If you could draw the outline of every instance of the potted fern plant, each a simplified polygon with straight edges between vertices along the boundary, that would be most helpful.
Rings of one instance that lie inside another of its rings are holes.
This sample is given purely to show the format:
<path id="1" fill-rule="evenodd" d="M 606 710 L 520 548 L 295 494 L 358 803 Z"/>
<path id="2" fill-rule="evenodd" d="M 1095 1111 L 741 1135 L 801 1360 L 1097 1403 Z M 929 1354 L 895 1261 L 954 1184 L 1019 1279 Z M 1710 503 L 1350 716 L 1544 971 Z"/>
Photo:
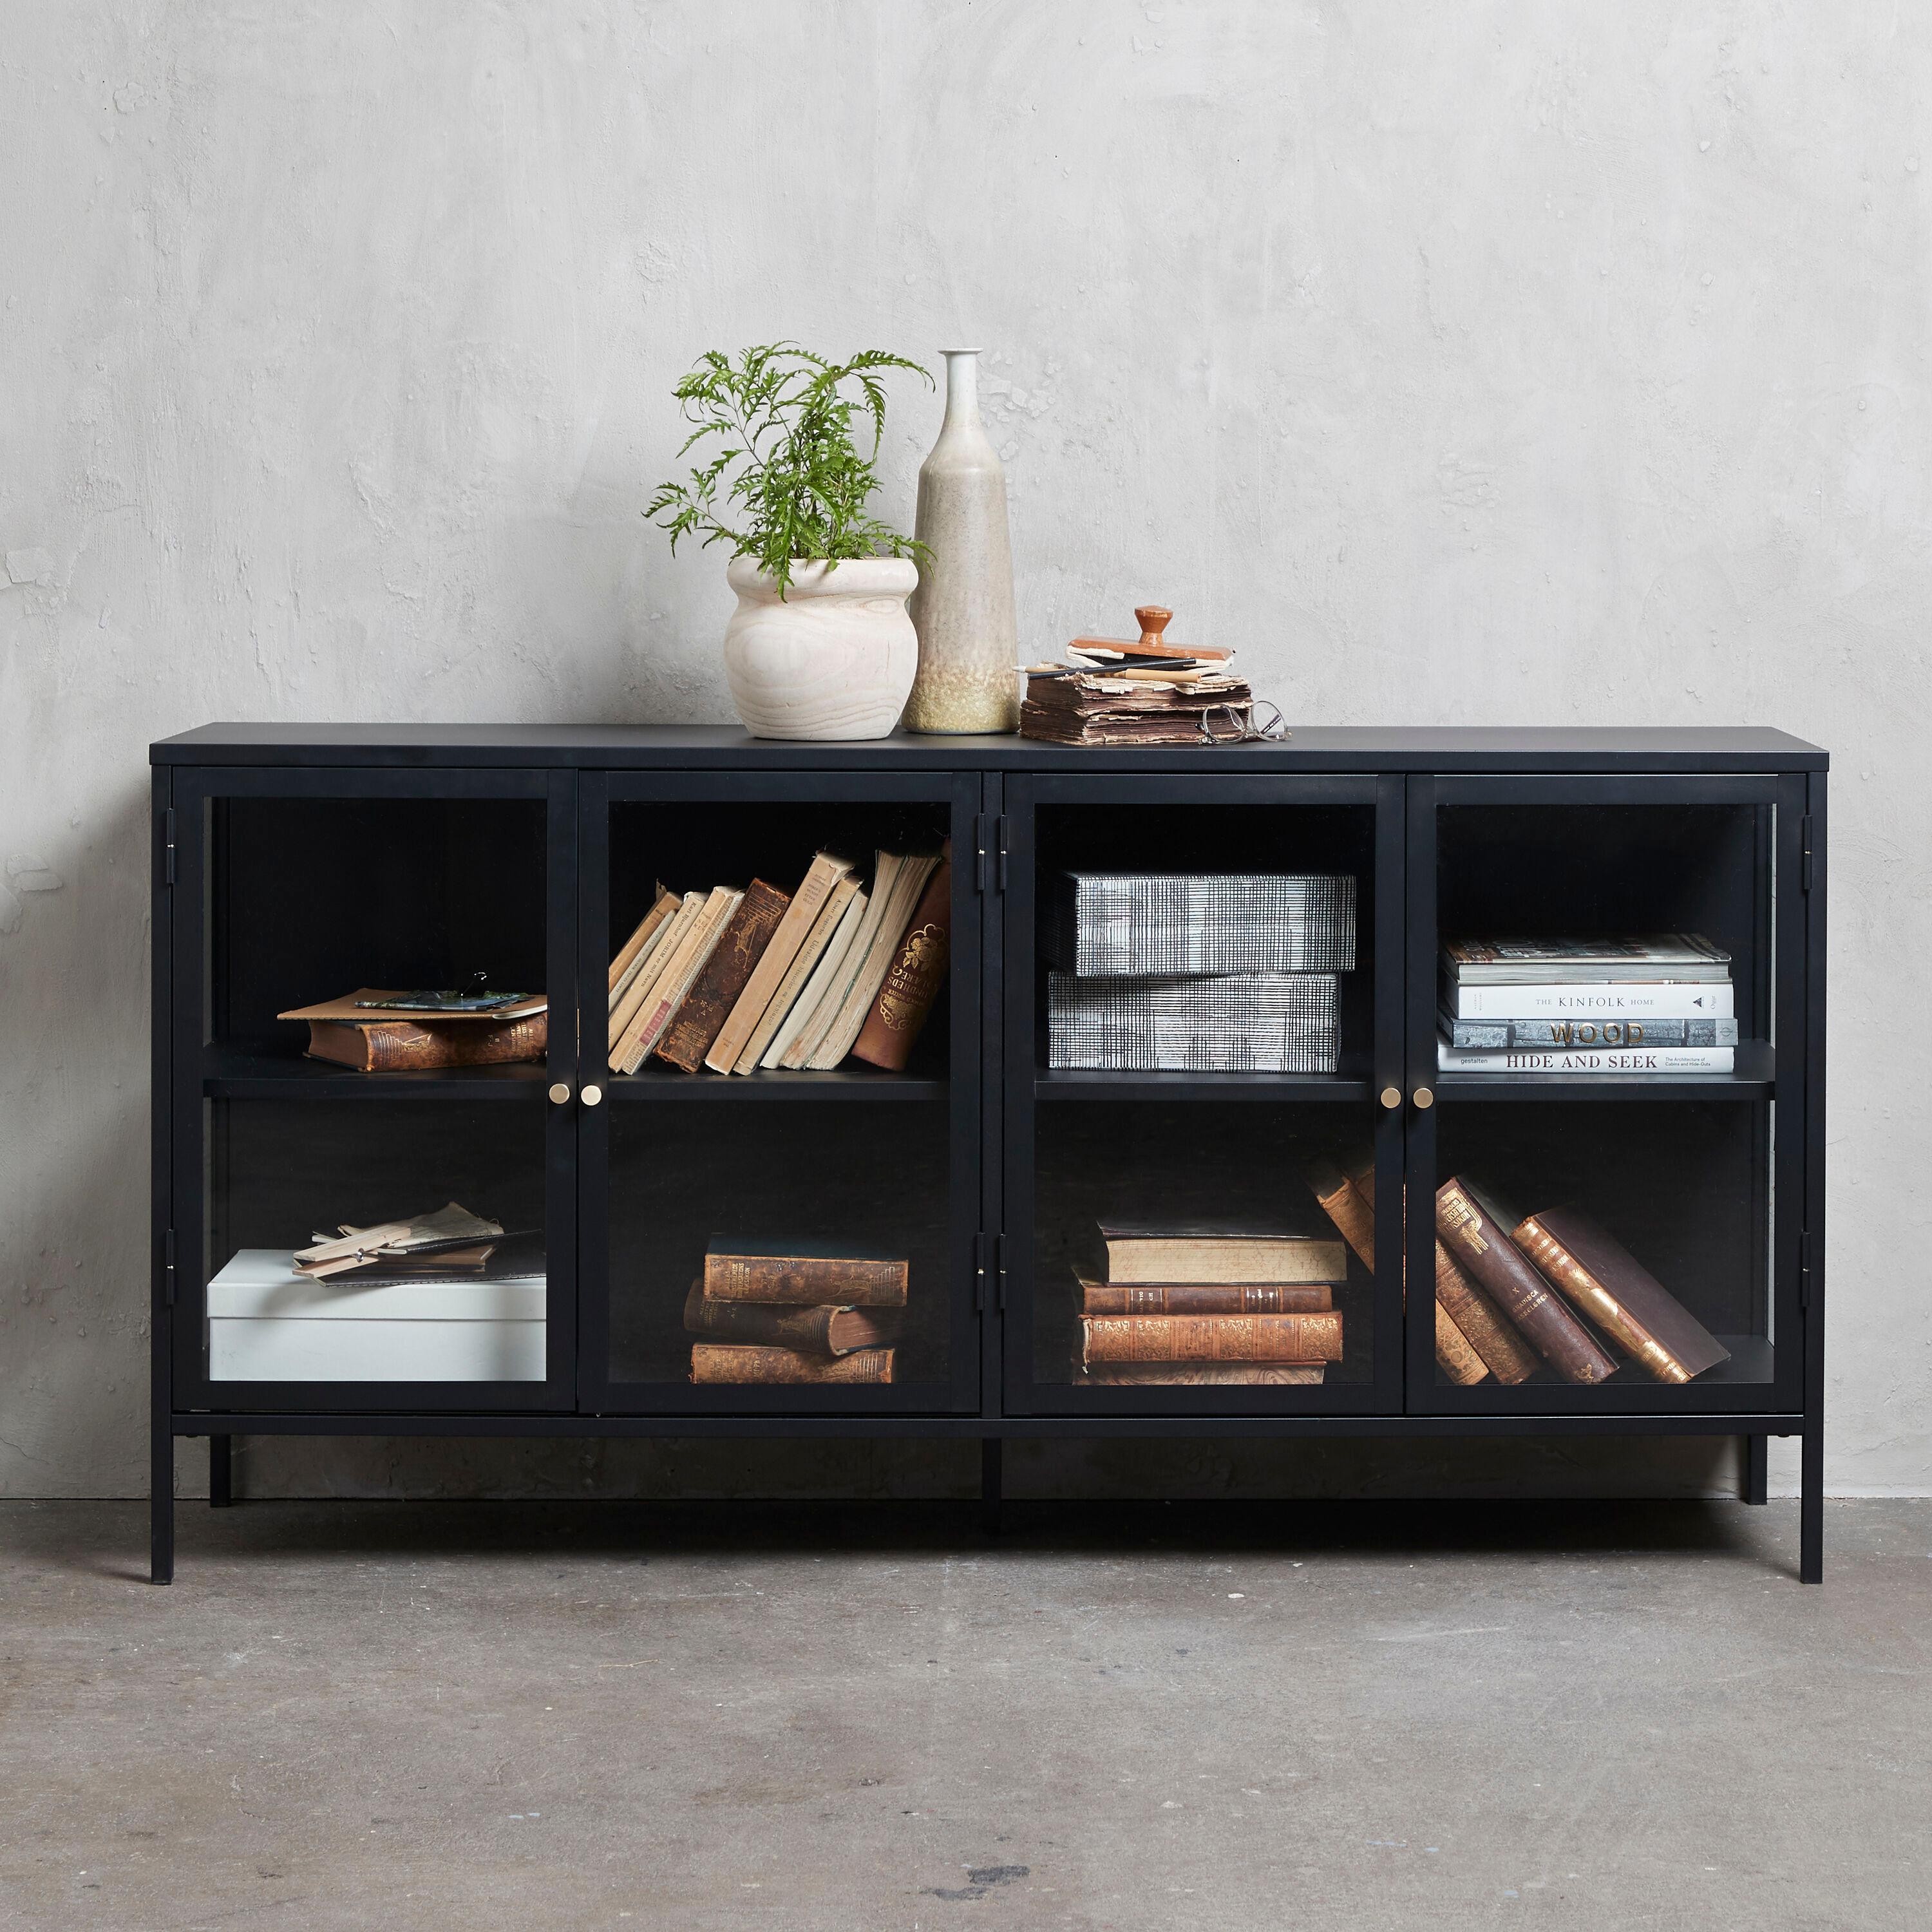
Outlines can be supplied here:
<path id="1" fill-rule="evenodd" d="M 727 678 L 740 715 L 753 736 L 790 739 L 865 739 L 887 736 L 900 717 L 917 668 L 918 639 L 904 605 L 918 581 L 919 543 L 869 514 L 886 411 L 881 372 L 901 369 L 932 379 L 917 364 L 882 351 L 865 351 L 838 364 L 787 342 L 746 349 L 735 362 L 716 350 L 705 354 L 674 391 L 692 428 L 679 454 L 704 445 L 704 460 L 684 482 L 661 485 L 644 514 L 677 541 L 688 536 L 732 547 L 726 578 L 739 599 L 724 640 Z M 869 419 L 869 449 L 859 446 Z"/>

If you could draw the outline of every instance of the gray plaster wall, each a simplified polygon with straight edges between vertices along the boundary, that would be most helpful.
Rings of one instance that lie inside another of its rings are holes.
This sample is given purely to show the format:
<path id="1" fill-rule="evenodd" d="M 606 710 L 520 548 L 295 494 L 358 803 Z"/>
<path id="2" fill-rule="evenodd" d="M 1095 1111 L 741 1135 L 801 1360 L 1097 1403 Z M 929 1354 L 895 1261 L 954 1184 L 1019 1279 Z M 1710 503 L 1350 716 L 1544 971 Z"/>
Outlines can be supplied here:
<path id="1" fill-rule="evenodd" d="M 147 742 L 211 718 L 724 720 L 722 558 L 668 553 L 638 514 L 679 436 L 668 388 L 700 350 L 788 335 L 832 350 L 985 344 L 986 412 L 1009 466 L 1023 650 L 1034 655 L 1158 597 L 1184 637 L 1239 646 L 1261 688 L 1307 722 L 1763 722 L 1821 740 L 1834 755 L 1830 1484 L 1841 1492 L 1932 1487 L 1932 1291 L 1926 1261 L 1928 850 L 1928 156 L 1932 22 L 1896 4 L 1496 4 L 852 3 L 3 0 L 0 41 L 0 1490 L 30 1496 L 139 1493 L 144 1487 Z M 949 1451 L 876 1448 L 778 1462 L 759 1452 L 278 1444 L 250 1450 L 262 1485 L 314 1489 L 966 1485 Z M 1138 1464 L 1116 1449 L 1042 1460 L 1038 1480 L 1220 1486 L 1615 1480 L 1619 1468 L 1667 1489 L 1721 1481 L 1720 1451 L 1624 1451 L 1621 1463 L 1496 1444 L 1462 1460 L 1361 1451 L 1352 1465 L 1216 1448 Z M 902 389 L 887 440 L 884 508 L 904 520 L 939 403 Z"/>

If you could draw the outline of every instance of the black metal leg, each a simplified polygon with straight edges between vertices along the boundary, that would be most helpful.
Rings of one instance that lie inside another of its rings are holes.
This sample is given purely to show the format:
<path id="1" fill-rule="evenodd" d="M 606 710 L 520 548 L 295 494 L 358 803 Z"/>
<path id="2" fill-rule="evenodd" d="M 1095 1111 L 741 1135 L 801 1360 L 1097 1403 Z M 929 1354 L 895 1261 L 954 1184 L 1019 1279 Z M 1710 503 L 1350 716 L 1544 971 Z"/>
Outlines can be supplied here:
<path id="1" fill-rule="evenodd" d="M 1822 1419 L 1808 1421 L 1802 1436 L 1801 1489 L 1801 1582 L 1807 1583 L 1822 1583 L 1823 1475 L 1823 1448 Z"/>
<path id="2" fill-rule="evenodd" d="M 1003 1466 L 1003 1439 L 998 1437 L 986 1437 L 981 1442 L 981 1507 L 982 1528 L 988 1534 L 997 1534 L 1000 1532 Z"/>
<path id="3" fill-rule="evenodd" d="M 156 1584 L 170 1584 L 173 1580 L 174 1552 L 173 1438 L 166 1424 L 153 1430 L 151 1439 L 151 1581 Z"/>
<path id="4" fill-rule="evenodd" d="M 1748 1504 L 1762 1505 L 1768 1502 L 1768 1437 L 1754 1434 L 1742 1438 L 1744 1454 L 1742 1499 Z"/>
<path id="5" fill-rule="evenodd" d="M 231 1507 L 233 1502 L 231 1447 L 232 1438 L 225 1434 L 209 1436 L 208 1498 L 211 1508 L 220 1508 Z"/>

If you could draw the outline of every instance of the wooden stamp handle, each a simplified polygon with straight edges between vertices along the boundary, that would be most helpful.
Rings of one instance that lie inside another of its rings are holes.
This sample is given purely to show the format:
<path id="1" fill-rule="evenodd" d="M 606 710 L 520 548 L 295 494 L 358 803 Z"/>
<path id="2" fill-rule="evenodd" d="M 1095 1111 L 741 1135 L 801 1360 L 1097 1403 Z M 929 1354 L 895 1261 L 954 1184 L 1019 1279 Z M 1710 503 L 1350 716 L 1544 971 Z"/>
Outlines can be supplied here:
<path id="1" fill-rule="evenodd" d="M 1160 646 L 1162 634 L 1172 620 L 1172 611 L 1162 607 L 1150 605 L 1135 608 L 1134 616 L 1141 626 L 1140 644 L 1143 646 Z"/>

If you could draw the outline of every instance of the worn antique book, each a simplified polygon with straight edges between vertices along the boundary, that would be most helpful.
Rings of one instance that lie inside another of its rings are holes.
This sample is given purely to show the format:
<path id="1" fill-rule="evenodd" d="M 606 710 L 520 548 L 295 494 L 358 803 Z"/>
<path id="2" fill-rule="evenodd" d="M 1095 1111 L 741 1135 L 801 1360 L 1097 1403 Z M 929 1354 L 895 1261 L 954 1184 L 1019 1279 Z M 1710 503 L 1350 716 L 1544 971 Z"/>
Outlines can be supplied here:
<path id="1" fill-rule="evenodd" d="M 621 994 L 647 957 L 652 943 L 666 926 L 682 902 L 679 896 L 669 891 L 659 882 L 656 887 L 653 903 L 611 962 L 608 976 L 608 1006 L 614 1009 Z"/>
<path id="2" fill-rule="evenodd" d="M 1152 1224 L 1121 1221 L 1102 1223 L 1099 1228 L 1106 1252 L 1106 1279 L 1112 1283 L 1340 1283 L 1346 1280 L 1346 1260 L 1342 1242 L 1309 1235 L 1280 1223 Z"/>
<path id="3" fill-rule="evenodd" d="M 1558 1206 L 1527 1216 L 1511 1232 L 1514 1240 L 1574 1306 L 1658 1380 L 1684 1383 L 1730 1358 L 1730 1352 L 1626 1249 L 1593 1220 L 1574 1208 Z"/>
<path id="4" fill-rule="evenodd" d="M 1332 1312 L 1261 1315 L 1082 1316 L 1083 1358 L 1085 1361 L 1223 1361 L 1312 1363 L 1342 1360 L 1342 1316 Z"/>
<path id="5" fill-rule="evenodd" d="M 790 905 L 789 896 L 760 879 L 752 880 L 652 1051 L 657 1058 L 688 1073 L 698 1071 Z"/>
<path id="6" fill-rule="evenodd" d="M 1374 1176 L 1372 1162 L 1352 1178 L 1328 1162 L 1316 1162 L 1310 1166 L 1306 1177 L 1312 1192 L 1367 1269 L 1374 1268 Z M 1433 1315 L 1435 1355 L 1439 1370 L 1456 1386 L 1473 1386 L 1485 1379 L 1490 1370 L 1438 1295 Z"/>
<path id="7" fill-rule="evenodd" d="M 893 963 L 923 890 L 941 861 L 937 854 L 904 854 L 884 899 L 883 911 L 862 958 L 859 958 L 843 999 L 804 1064 L 815 1070 L 829 1070 L 838 1066 L 849 1054 Z"/>
<path id="8" fill-rule="evenodd" d="M 804 1008 L 808 986 L 844 926 L 848 910 L 854 898 L 862 896 L 856 875 L 848 874 L 834 882 L 792 960 L 732 1066 L 734 1074 L 747 1074 L 761 1066 L 776 1064 L 776 1058 L 767 1058 L 767 1052 L 781 1053 L 808 1016 Z"/>
<path id="9" fill-rule="evenodd" d="M 1698 1048 L 1733 1047 L 1739 1042 L 1738 1022 L 1734 1017 L 1666 1018 L 1592 1016 L 1459 1018 L 1444 1011 L 1438 1016 L 1442 1036 L 1448 1045 L 1460 1048 L 1530 1051 L 1590 1051 L 1604 1048 Z"/>
<path id="10" fill-rule="evenodd" d="M 1438 1236 L 1434 1243 L 1435 1292 L 1438 1302 L 1483 1362 L 1502 1384 L 1514 1387 L 1530 1378 L 1540 1366 L 1537 1356 L 1448 1251 Z"/>
<path id="11" fill-rule="evenodd" d="M 1054 971 L 1048 975 L 1048 1066 L 1068 1069 L 1324 1072 L 1336 1071 L 1339 1048 L 1336 976 L 1332 974 L 1248 974 L 1179 976 L 1082 975 Z"/>
<path id="12" fill-rule="evenodd" d="M 784 1245 L 715 1234 L 707 1246 L 703 1279 L 704 1294 L 715 1299 L 800 1305 L 837 1304 L 860 1307 L 903 1307 L 907 1300 L 909 1261 L 859 1245 L 795 1240 Z"/>
<path id="13" fill-rule="evenodd" d="M 814 1010 L 781 1057 L 780 1064 L 797 1070 L 813 1067 L 820 1048 L 842 1016 L 858 974 L 863 970 L 878 939 L 880 928 L 892 905 L 906 856 L 881 850 L 875 852 L 872 885 L 856 928 L 836 968 L 826 979 Z"/>
<path id="14" fill-rule="evenodd" d="M 1098 1281 L 1076 1275 L 1079 1292 L 1079 1312 L 1087 1316 L 1272 1314 L 1329 1312 L 1333 1309 L 1333 1288 L 1325 1284 L 1120 1283 Z"/>
<path id="15" fill-rule="evenodd" d="M 1161 1386 L 1301 1385 L 1322 1384 L 1325 1377 L 1324 1364 L 1238 1362 L 1098 1362 L 1079 1365 L 1076 1380 L 1096 1386 Z"/>
<path id="16" fill-rule="evenodd" d="M 868 911 L 869 896 L 854 879 L 841 882 L 828 900 L 820 926 L 814 926 L 814 940 L 822 931 L 825 934 L 817 955 L 781 1023 L 772 1030 L 757 1057 L 756 1066 L 766 1070 L 794 1064 L 790 1056 L 807 1027 L 815 1021 L 825 1000 L 834 996 L 833 989 Z M 782 987 L 780 998 L 790 998 Z"/>
<path id="17" fill-rule="evenodd" d="M 323 1278 L 413 1254 L 466 1251 L 505 1234 L 501 1223 L 479 1216 L 452 1201 L 441 1209 L 405 1220 L 361 1226 L 342 1224 L 334 1237 L 317 1234 L 314 1246 L 292 1254 L 294 1273 L 307 1278 Z"/>
<path id="18" fill-rule="evenodd" d="M 1563 938 L 1456 940 L 1442 948 L 1440 967 L 1444 976 L 1459 986 L 1521 985 L 1560 982 L 1577 984 L 1654 981 L 1723 982 L 1730 980 L 1730 956 L 1700 934 L 1667 934 L 1616 939 Z"/>
<path id="19" fill-rule="evenodd" d="M 1735 989 L 1730 982 L 1674 983 L 1658 981 L 1595 985 L 1539 983 L 1521 986 L 1460 986 L 1445 978 L 1438 986 L 1442 1010 L 1452 1018 L 1479 1020 L 1571 1018 L 1649 1019 L 1730 1018 L 1734 1016 Z"/>
<path id="20" fill-rule="evenodd" d="M 1732 1047 L 1600 1048 L 1596 1051 L 1466 1048 L 1438 1043 L 1438 1067 L 1444 1072 L 1627 1076 L 1635 1073 L 1730 1073 L 1734 1071 L 1735 1050 Z"/>
<path id="21" fill-rule="evenodd" d="M 1237 719 L 1244 718 L 1253 697 L 1245 680 L 1208 670 L 1168 680 L 1108 675 L 1097 666 L 1090 672 L 1030 676 L 1018 720 L 1021 735 L 1036 740 L 1075 745 L 1209 742 L 1210 729 L 1232 737 Z"/>
<path id="22" fill-rule="evenodd" d="M 952 877 L 949 841 L 936 870 L 932 872 L 851 1051 L 854 1058 L 886 1070 L 902 1071 L 947 974 L 952 918 Z"/>
<path id="23" fill-rule="evenodd" d="M 668 962 L 676 955 L 708 902 L 708 894 L 694 891 L 684 895 L 676 908 L 649 944 L 647 950 L 634 964 L 638 969 L 620 990 L 616 1004 L 610 1010 L 607 1033 L 607 1047 L 614 1071 L 620 1066 L 619 1048 L 632 1028 L 645 1001 L 661 981 Z"/>
<path id="24" fill-rule="evenodd" d="M 732 889 L 720 886 L 712 890 L 646 998 L 612 1058 L 613 1070 L 628 1075 L 635 1072 L 672 1021 L 684 998 L 735 913 L 743 895 Z"/>
<path id="25" fill-rule="evenodd" d="M 861 1348 L 891 1346 L 896 1340 L 902 1317 L 897 1310 L 880 1310 L 846 1304 L 788 1305 L 722 1299 L 706 1294 L 702 1279 L 693 1282 L 684 1307 L 684 1326 L 688 1331 L 720 1342 L 772 1346 L 809 1353 L 842 1356 Z"/>
<path id="26" fill-rule="evenodd" d="M 836 883 L 851 874 L 850 863 L 832 853 L 820 851 L 815 856 L 705 1057 L 704 1065 L 724 1074 L 733 1072 L 809 936 Z M 774 1029 L 783 1015 L 773 1016 Z"/>
<path id="27" fill-rule="evenodd" d="M 752 1383 L 811 1384 L 884 1384 L 892 1382 L 896 1350 L 891 1347 L 865 1348 L 844 1355 L 829 1356 L 778 1347 L 699 1342 L 692 1347 L 692 1382 L 701 1384 Z"/>
<path id="28" fill-rule="evenodd" d="M 1452 1177 L 1437 1190 L 1436 1221 L 1438 1237 L 1539 1355 L 1564 1380 L 1581 1385 L 1595 1385 L 1616 1372 L 1618 1366 L 1512 1242 L 1508 1230 L 1519 1222 L 1460 1177 Z"/>
<path id="29" fill-rule="evenodd" d="M 412 1005 L 412 1000 L 445 998 L 440 995 L 413 995 L 404 992 L 365 987 L 341 997 L 282 1012 L 276 1018 L 286 1021 L 340 1021 L 357 1024 L 376 1024 L 404 1018 L 418 1024 L 427 1017 L 439 1024 L 470 1027 L 499 1025 L 546 1012 L 548 1001 L 544 994 L 496 996 L 496 1004 L 467 1008 L 441 1005 Z"/>
<path id="30" fill-rule="evenodd" d="M 1352 970 L 1355 962 L 1357 882 L 1352 874 L 1171 873 L 1062 872 L 1053 874 L 1042 906 L 1041 946 L 1048 964 L 1064 972 L 1084 976 L 1126 974 L 1174 975 L 1333 973 Z"/>
<path id="31" fill-rule="evenodd" d="M 440 1021 L 382 1020 L 370 1023 L 311 1018 L 307 1056 L 364 1071 L 380 1072 L 484 1065 L 542 1060 L 548 1047 L 548 1016 L 546 1012 L 518 1019 L 448 1025 Z"/>

